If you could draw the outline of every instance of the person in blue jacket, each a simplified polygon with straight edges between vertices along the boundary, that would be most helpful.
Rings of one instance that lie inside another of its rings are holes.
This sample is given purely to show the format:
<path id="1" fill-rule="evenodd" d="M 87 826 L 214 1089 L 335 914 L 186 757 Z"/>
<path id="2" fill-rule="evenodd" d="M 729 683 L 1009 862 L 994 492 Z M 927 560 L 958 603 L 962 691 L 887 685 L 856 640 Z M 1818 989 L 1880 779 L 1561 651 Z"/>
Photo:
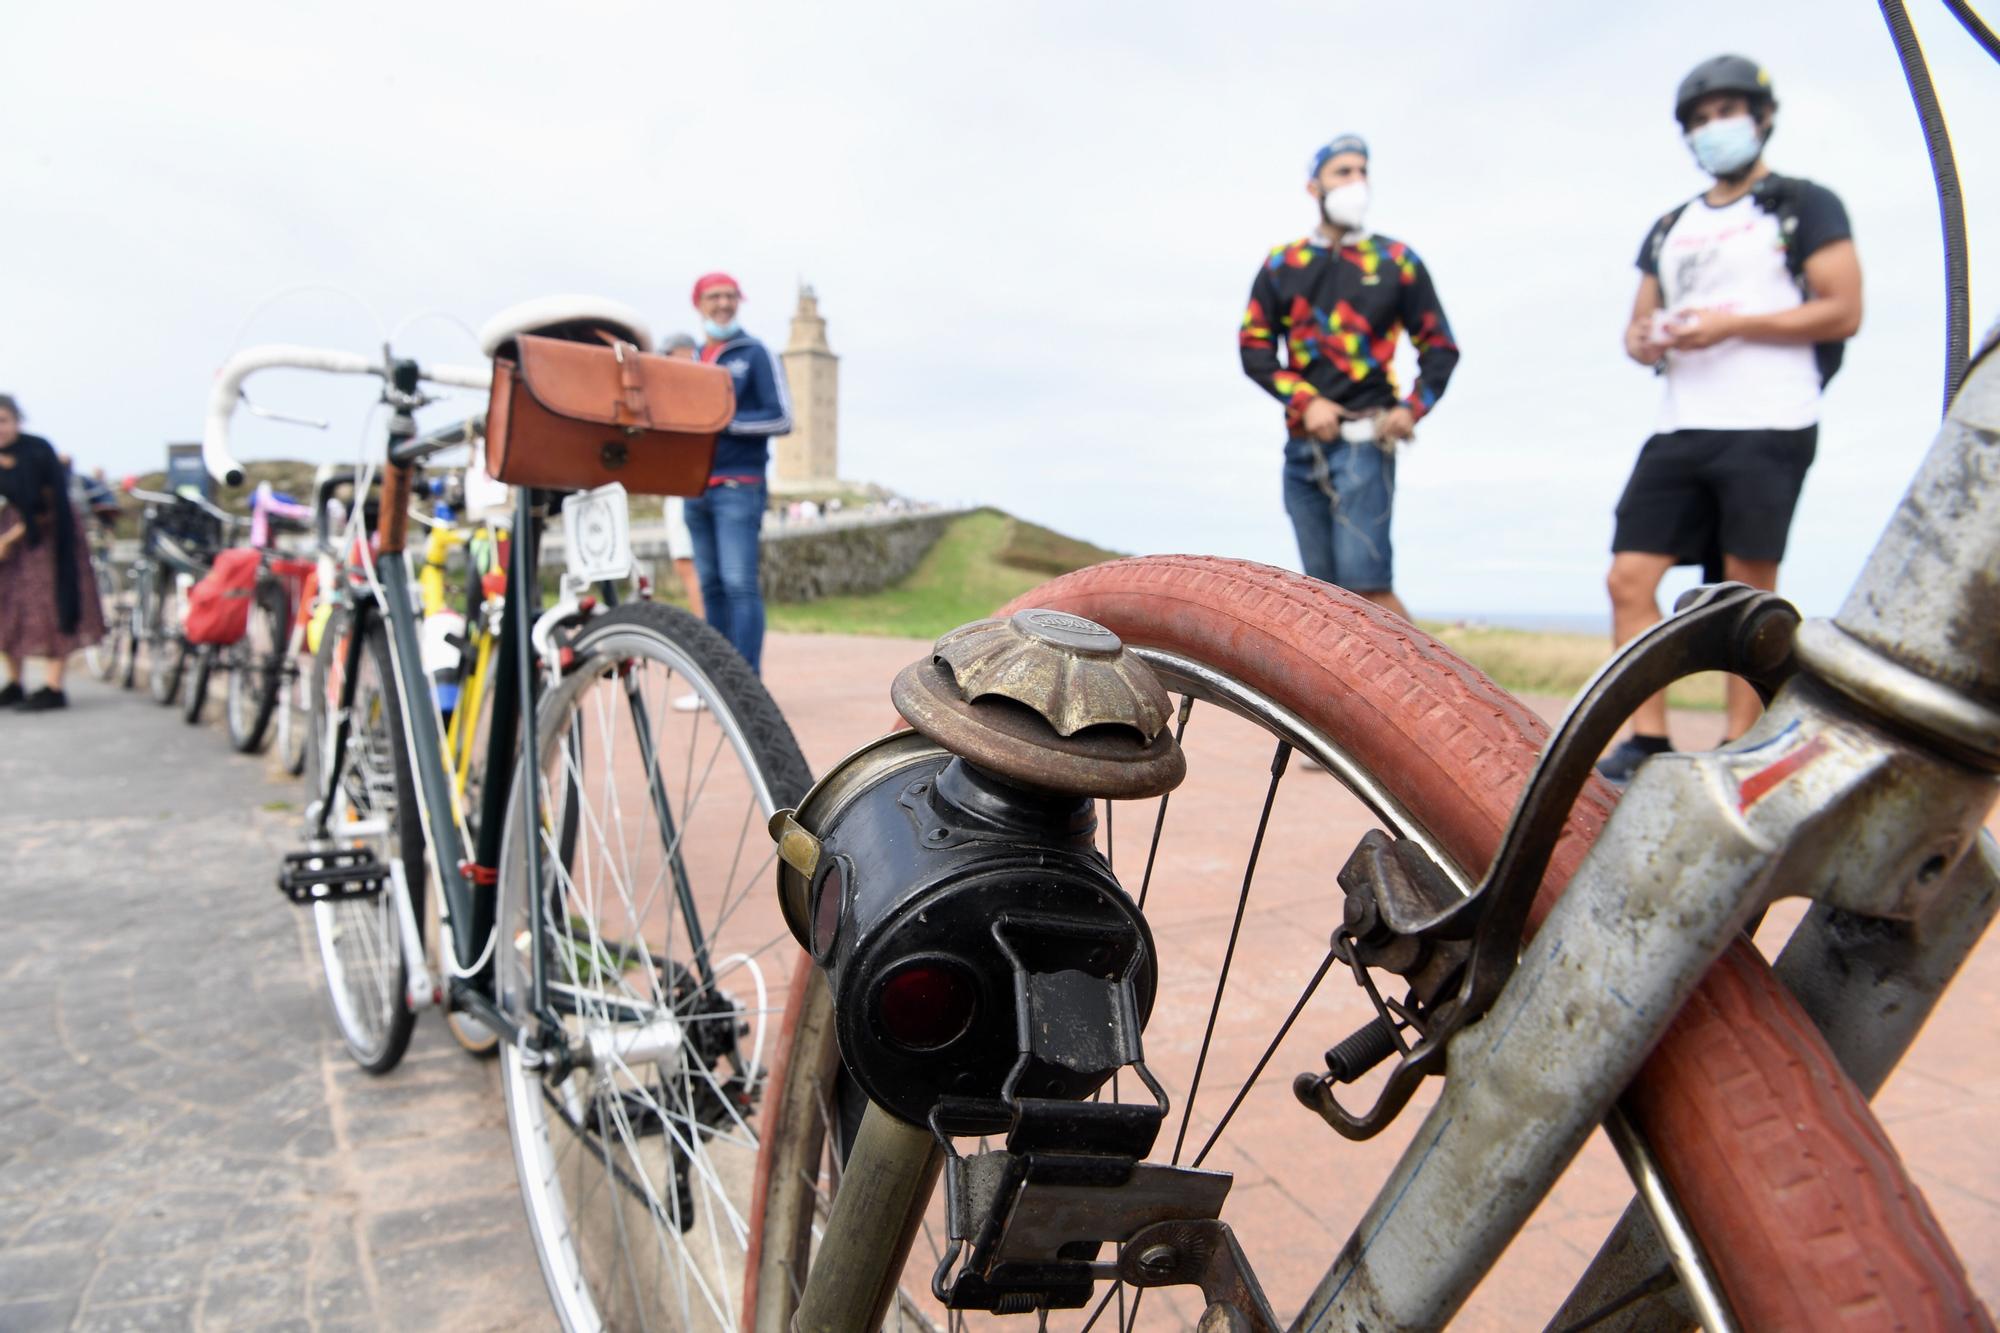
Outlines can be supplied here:
<path id="1" fill-rule="evenodd" d="M 712 272 L 695 281 L 692 299 L 702 318 L 704 338 L 699 359 L 730 371 L 736 395 L 736 416 L 718 439 L 705 494 L 686 501 L 684 513 L 692 543 L 706 620 L 722 633 L 756 672 L 760 672 L 765 616 L 759 581 L 761 525 L 767 505 L 769 440 L 791 431 L 791 404 L 782 364 L 762 342 L 744 332 L 736 317 L 742 297 L 739 285 L 726 273 Z M 700 706 L 692 695 L 675 703 L 686 711 Z"/>

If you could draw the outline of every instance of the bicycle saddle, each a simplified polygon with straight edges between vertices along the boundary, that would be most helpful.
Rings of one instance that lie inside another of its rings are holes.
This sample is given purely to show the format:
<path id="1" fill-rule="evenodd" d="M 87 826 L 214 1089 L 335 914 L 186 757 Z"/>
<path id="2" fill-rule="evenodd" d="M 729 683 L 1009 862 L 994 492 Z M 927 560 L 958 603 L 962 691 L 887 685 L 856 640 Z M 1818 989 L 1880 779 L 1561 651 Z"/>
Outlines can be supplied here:
<path id="1" fill-rule="evenodd" d="M 650 352 L 653 346 L 652 335 L 643 317 L 631 307 L 607 298 L 575 294 L 561 294 L 532 299 L 504 309 L 490 318 L 479 331 L 479 343 L 484 354 L 491 358 L 518 335 L 527 334 L 596 342 L 595 332 L 608 331 Z"/>

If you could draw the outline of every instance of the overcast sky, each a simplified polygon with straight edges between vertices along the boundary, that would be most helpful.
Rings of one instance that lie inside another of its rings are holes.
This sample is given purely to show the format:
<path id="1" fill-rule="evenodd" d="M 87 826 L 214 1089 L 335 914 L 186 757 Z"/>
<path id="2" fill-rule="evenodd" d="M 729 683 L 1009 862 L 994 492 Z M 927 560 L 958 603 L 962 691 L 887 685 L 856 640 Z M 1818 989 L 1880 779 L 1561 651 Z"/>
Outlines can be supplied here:
<path id="1" fill-rule="evenodd" d="M 1674 84 L 1697 59 L 1733 49 L 1766 63 L 1782 104 L 1770 161 L 1833 187 L 1847 201 L 1866 273 L 1867 320 L 1834 387 L 1787 563 L 1788 589 L 1810 614 L 1834 608 L 1934 431 L 1942 367 L 1940 245 L 1923 141 L 1876 5 L 1860 0 L 1672 3 L 1186 4 L 824 5 L 272 4 L 8 4 L 0 14 L 9 92 L 0 121 L 6 224 L 0 381 L 58 447 L 118 473 L 160 466 L 164 440 L 196 437 L 209 376 L 233 349 L 262 340 L 368 347 L 400 324 L 399 352 L 471 360 L 470 327 L 504 304 L 553 291 L 603 292 L 648 311 L 658 332 L 691 327 L 690 280 L 715 267 L 740 277 L 748 329 L 782 345 L 799 278 L 816 285 L 841 364 L 841 471 L 923 498 L 989 502 L 1123 551 L 1200 550 L 1298 565 L 1279 497 L 1280 410 L 1240 374 L 1234 337 L 1249 282 L 1265 251 L 1311 226 L 1305 163 L 1318 142 L 1353 129 L 1374 144 L 1375 228 L 1412 244 L 1430 265 L 1465 358 L 1402 468 L 1396 527 L 1399 590 L 1422 612 L 1600 612 L 1612 505 L 1657 407 L 1657 384 L 1620 353 L 1638 243 L 1654 216 L 1702 187 L 1670 116 Z M 1913 0 L 1959 151 L 1974 241 L 1992 241 L 2000 211 L 2000 76 L 1940 6 Z M 367 392 L 299 377 L 259 381 L 259 402 L 338 417 L 328 436 L 254 422 L 240 433 L 244 457 L 348 457 L 358 446 Z M 1974 256 L 1975 326 L 2000 314 L 1995 266 Z"/>

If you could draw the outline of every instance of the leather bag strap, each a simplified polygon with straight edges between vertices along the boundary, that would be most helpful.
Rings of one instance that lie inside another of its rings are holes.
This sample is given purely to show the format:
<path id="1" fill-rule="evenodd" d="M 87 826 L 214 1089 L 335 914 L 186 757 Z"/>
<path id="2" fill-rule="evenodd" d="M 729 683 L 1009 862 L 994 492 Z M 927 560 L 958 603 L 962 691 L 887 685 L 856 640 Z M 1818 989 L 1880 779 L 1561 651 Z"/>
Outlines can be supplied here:
<path id="1" fill-rule="evenodd" d="M 615 409 L 621 425 L 652 427 L 652 420 L 639 350 L 636 346 L 601 330 L 599 336 L 611 345 L 620 373 L 622 401 Z"/>

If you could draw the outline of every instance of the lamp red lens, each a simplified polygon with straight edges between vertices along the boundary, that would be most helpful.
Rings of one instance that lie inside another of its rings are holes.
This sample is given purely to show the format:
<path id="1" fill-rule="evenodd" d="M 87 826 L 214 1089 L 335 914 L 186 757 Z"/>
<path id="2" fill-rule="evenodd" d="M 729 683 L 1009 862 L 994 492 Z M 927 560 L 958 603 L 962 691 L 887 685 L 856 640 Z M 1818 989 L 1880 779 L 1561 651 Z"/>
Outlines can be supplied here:
<path id="1" fill-rule="evenodd" d="M 947 1045 L 964 1033 L 972 1022 L 976 1006 L 976 988 L 962 968 L 946 961 L 925 959 L 905 964 L 883 983 L 878 994 L 878 1016 L 885 1035 L 896 1045 L 912 1050 L 933 1050 Z"/>

